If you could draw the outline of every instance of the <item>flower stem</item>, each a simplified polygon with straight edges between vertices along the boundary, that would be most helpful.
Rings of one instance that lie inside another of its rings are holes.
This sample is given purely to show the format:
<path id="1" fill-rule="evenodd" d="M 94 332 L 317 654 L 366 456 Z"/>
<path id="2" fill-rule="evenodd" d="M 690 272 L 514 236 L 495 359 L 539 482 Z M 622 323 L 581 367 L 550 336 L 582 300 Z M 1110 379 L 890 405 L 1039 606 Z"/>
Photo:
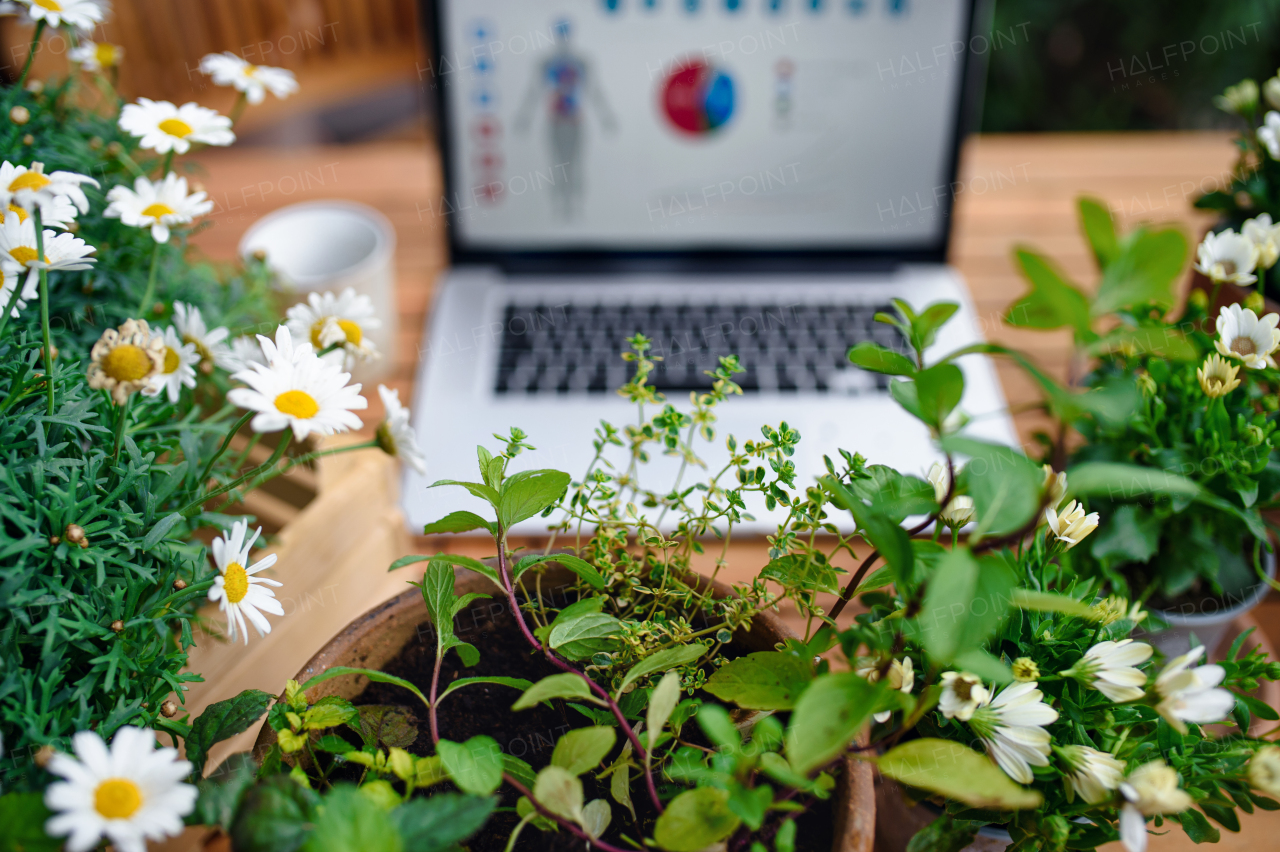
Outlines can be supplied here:
<path id="1" fill-rule="evenodd" d="M 55 396 L 53 376 L 53 359 L 50 326 L 50 315 L 47 270 L 43 266 L 38 269 L 39 283 L 39 294 L 41 305 L 41 315 L 42 335 L 47 394 L 47 415 L 53 416 L 55 408 Z M 42 216 L 40 208 L 37 203 L 31 212 L 34 222 L 37 262 L 45 262 Z M 15 287 L 20 287 L 19 281 L 15 278 Z"/>
<path id="2" fill-rule="evenodd" d="M 233 126 L 237 123 L 243 112 L 247 104 L 247 98 L 245 93 L 241 92 L 238 97 L 236 102 L 231 111 L 229 117 Z"/>
<path id="3" fill-rule="evenodd" d="M 231 491 L 262 473 L 270 471 L 279 461 L 290 443 L 292 436 L 290 435 L 281 439 L 280 443 L 268 461 L 244 474 L 231 482 L 195 499 L 178 512 L 188 519 L 202 506 L 208 501 Z"/>
<path id="4" fill-rule="evenodd" d="M 201 483 L 206 482 L 214 465 L 225 452 L 233 438 L 239 431 L 257 412 L 248 411 L 232 425 L 219 449 L 209 460 L 197 481 Z"/>
<path id="5" fill-rule="evenodd" d="M 165 178 L 171 170 L 172 164 L 175 154 L 174 149 L 170 149 L 167 153 L 164 160 L 160 175 L 161 179 Z"/>
<path id="6" fill-rule="evenodd" d="M 113 456 L 113 461 L 117 459 L 121 450 L 124 436 L 129 416 L 132 399 L 132 393 L 119 408 L 119 417 L 117 421 L 115 433 Z"/>
<path id="7" fill-rule="evenodd" d="M 155 242 L 148 279 L 145 291 L 136 313 L 141 318 L 148 314 L 148 309 L 154 298 L 157 277 L 161 243 Z"/>
<path id="8" fill-rule="evenodd" d="M 3 314 L 0 314 L 0 334 L 1 336 L 11 317 L 12 312 L 16 309 L 16 304 L 21 294 L 23 287 L 20 279 L 15 279 L 14 288 L 3 310 Z"/>
<path id="9" fill-rule="evenodd" d="M 587 843 L 589 847 L 594 847 L 605 852 L 629 852 L 599 839 L 593 838 L 575 824 L 554 813 L 538 802 L 531 791 L 509 774 L 503 773 L 503 779 L 530 802 L 540 814 L 566 828 L 571 834 Z"/>
<path id="10" fill-rule="evenodd" d="M 24 86 L 32 65 L 39 46 L 39 42 L 47 22 L 40 20 L 36 24 L 29 50 L 29 54 L 19 78 L 15 85 L 15 91 L 20 91 Z"/>

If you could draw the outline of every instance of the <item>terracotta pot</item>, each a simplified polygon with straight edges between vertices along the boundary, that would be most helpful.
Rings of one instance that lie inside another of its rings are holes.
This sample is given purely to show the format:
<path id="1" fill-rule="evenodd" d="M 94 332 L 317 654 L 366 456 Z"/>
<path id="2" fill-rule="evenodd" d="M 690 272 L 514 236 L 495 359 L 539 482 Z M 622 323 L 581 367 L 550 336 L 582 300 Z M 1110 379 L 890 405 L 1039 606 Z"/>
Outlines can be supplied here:
<path id="1" fill-rule="evenodd" d="M 909 805 L 900 785 L 876 773 L 874 786 L 876 824 L 875 852 L 904 852 L 911 838 L 937 816 L 937 812 L 920 805 Z M 1236 618 L 1209 656 L 1212 661 L 1222 660 L 1236 637 L 1250 629 L 1255 630 L 1246 641 L 1243 652 L 1257 646 L 1274 659 L 1275 654 L 1269 640 L 1253 618 L 1246 614 Z M 1002 852 L 1011 843 L 1007 833 L 1000 829 L 992 829 L 981 834 L 960 852 Z M 1273 707 L 1280 708 L 1280 682 L 1264 681 L 1254 696 Z M 1254 718 L 1250 733 L 1256 737 L 1275 726 L 1274 722 Z M 1235 726 L 1221 726 L 1221 730 L 1213 729 L 1216 734 L 1225 734 L 1236 730 Z"/>
<path id="2" fill-rule="evenodd" d="M 410 589 L 359 617 L 333 638 L 293 677 L 301 683 L 333 666 L 379 669 L 395 658 L 409 641 L 418 641 L 420 627 L 430 622 L 420 591 Z M 872 852 L 876 828 L 875 799 L 871 765 L 849 758 L 839 779 L 833 802 L 833 852 Z M 796 636 L 778 616 L 767 611 L 754 619 L 750 631 L 736 633 L 731 646 L 741 654 L 773 650 L 777 643 Z M 341 677 L 321 683 L 307 692 L 313 701 L 329 694 L 353 700 L 370 682 L 364 677 Z M 455 569 L 455 590 L 458 595 L 474 592 L 489 594 L 495 592 L 491 581 L 466 569 Z M 254 756 L 260 760 L 276 739 L 274 731 L 264 721 L 254 747 Z M 569 585 L 576 577 L 554 565 L 543 578 L 554 586 Z M 734 594 L 726 584 L 699 577 L 698 588 L 710 585 L 716 599 Z"/>

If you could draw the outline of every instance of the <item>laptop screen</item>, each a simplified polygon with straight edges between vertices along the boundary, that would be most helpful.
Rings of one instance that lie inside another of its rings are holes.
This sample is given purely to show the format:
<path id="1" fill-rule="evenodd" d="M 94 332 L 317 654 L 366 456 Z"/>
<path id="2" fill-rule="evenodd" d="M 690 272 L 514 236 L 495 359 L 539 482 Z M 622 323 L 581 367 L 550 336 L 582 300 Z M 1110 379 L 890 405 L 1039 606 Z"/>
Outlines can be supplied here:
<path id="1" fill-rule="evenodd" d="M 945 244 L 972 5 L 958 0 L 439 0 L 433 82 L 441 89 L 442 127 L 449 189 L 431 204 L 431 212 L 448 214 L 456 249 L 483 252 L 632 251 L 779 251 L 902 252 L 936 250 Z"/>

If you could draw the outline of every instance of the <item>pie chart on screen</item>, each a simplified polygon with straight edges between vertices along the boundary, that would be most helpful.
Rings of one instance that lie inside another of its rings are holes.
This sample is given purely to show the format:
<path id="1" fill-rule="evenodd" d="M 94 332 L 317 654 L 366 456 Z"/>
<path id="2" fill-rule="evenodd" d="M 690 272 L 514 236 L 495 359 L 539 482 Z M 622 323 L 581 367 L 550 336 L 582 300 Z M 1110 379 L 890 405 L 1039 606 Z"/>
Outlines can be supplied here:
<path id="1" fill-rule="evenodd" d="M 664 113 L 675 128 L 688 135 L 704 136 L 715 132 L 731 119 L 735 106 L 735 88 L 732 78 L 724 71 L 698 58 L 676 68 L 669 73 L 662 85 L 661 102 Z"/>

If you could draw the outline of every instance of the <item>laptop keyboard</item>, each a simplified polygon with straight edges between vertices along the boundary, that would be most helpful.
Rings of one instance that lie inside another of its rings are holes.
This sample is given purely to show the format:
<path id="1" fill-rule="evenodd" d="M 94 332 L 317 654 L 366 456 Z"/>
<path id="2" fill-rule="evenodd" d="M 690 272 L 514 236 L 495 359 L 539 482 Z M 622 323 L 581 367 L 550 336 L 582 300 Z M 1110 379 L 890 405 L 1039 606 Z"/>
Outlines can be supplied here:
<path id="1" fill-rule="evenodd" d="M 855 344 L 868 339 L 902 352 L 906 348 L 899 332 L 890 325 L 874 322 L 875 312 L 894 312 L 890 304 L 788 304 L 758 305 L 698 304 L 542 304 L 530 302 L 506 305 L 500 354 L 494 388 L 496 394 L 610 394 L 634 375 L 635 364 L 623 361 L 619 354 L 630 349 L 626 339 L 640 332 L 653 342 L 652 355 L 661 357 L 648 383 L 666 393 L 710 390 L 712 380 L 703 372 L 714 368 L 722 355 L 736 354 L 746 371 L 734 377 L 745 392 L 809 392 L 851 395 L 887 392 L 888 377 L 864 371 L 849 364 L 846 352 Z"/>

